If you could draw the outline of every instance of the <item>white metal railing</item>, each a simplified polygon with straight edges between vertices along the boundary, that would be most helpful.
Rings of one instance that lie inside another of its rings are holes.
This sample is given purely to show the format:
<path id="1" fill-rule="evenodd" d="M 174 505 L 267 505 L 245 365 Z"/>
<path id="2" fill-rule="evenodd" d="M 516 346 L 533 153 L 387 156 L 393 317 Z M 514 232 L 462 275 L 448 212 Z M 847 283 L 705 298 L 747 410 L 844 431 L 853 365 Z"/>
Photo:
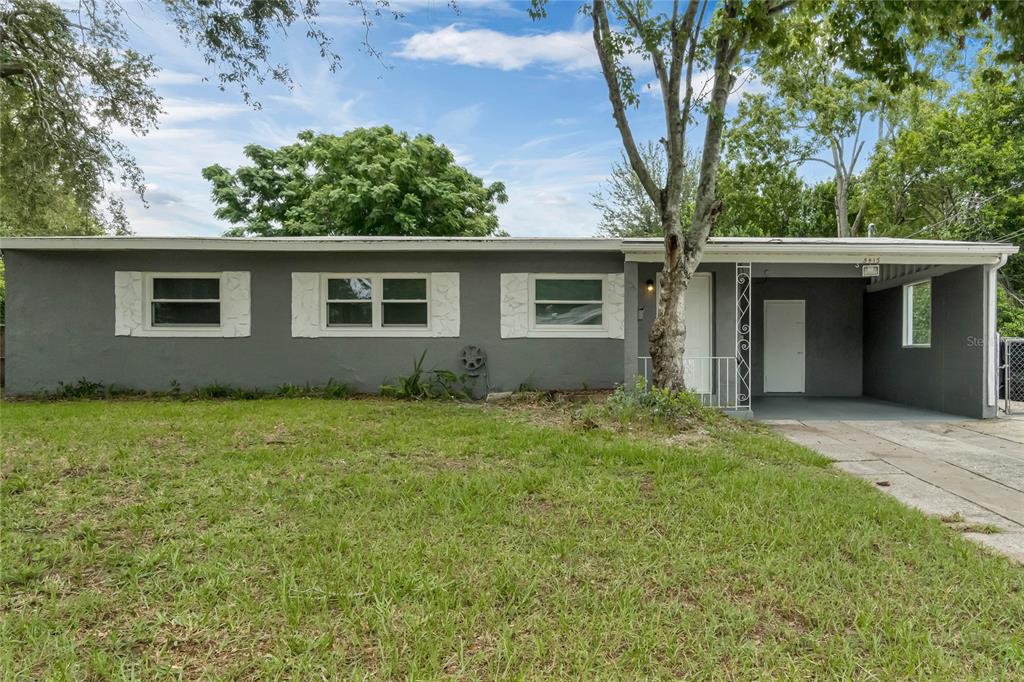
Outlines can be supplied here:
<path id="1" fill-rule="evenodd" d="M 737 370 L 737 358 L 732 356 L 717 356 L 711 357 L 683 358 L 685 382 L 688 389 L 698 395 L 706 406 L 724 409 L 740 409 L 739 374 Z M 651 357 L 642 355 L 638 359 L 638 375 L 642 377 L 646 385 L 651 385 L 652 379 Z"/>

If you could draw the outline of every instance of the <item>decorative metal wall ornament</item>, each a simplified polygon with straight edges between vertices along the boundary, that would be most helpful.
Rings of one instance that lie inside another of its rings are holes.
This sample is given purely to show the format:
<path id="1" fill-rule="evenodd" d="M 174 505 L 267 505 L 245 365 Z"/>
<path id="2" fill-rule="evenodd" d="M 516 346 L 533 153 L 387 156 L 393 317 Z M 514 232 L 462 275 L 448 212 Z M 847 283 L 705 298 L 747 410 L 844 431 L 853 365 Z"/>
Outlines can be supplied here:
<path id="1" fill-rule="evenodd" d="M 750 407 L 751 393 L 751 361 L 750 357 L 751 347 L 751 263 L 736 263 L 736 275 L 735 279 L 736 293 L 736 399 L 737 407 Z"/>

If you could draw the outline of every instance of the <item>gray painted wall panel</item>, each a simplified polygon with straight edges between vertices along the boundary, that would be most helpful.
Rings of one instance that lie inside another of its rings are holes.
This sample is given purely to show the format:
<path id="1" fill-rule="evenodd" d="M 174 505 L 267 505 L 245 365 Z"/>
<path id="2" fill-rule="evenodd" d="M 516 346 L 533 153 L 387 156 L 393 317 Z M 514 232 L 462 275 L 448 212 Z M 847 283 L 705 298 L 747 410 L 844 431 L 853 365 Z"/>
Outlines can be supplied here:
<path id="1" fill-rule="evenodd" d="M 712 311 L 714 332 L 712 341 L 716 356 L 727 356 L 731 357 L 735 355 L 735 265 L 730 263 L 701 264 L 697 272 L 710 272 L 712 276 L 713 298 Z M 653 263 L 640 263 L 638 269 L 638 305 L 645 307 L 643 319 L 637 321 L 640 354 L 649 356 L 650 350 L 649 338 L 651 327 L 655 318 L 657 308 L 656 293 L 648 293 L 644 287 L 647 280 L 655 281 L 662 265 Z"/>
<path id="2" fill-rule="evenodd" d="M 386 380 L 409 372 L 414 359 L 426 348 L 428 365 L 457 370 L 457 354 L 462 345 L 477 344 L 488 353 L 490 390 L 514 389 L 523 382 L 545 389 L 611 386 L 622 381 L 623 339 L 500 339 L 499 274 L 505 272 L 623 272 L 622 255 L 602 253 L 367 253 L 93 252 L 32 252 L 11 250 L 4 253 L 7 272 L 7 389 L 11 394 L 30 393 L 82 378 L 146 390 L 167 390 L 174 379 L 186 389 L 215 381 L 236 386 L 271 388 L 286 383 L 322 385 L 331 377 L 360 391 L 374 391 Z M 418 272 L 457 271 L 461 273 L 461 338 L 292 338 L 290 328 L 292 271 Z M 252 273 L 252 336 L 245 338 L 143 338 L 114 336 L 114 274 L 115 270 L 192 271 L 247 270 Z"/>
<path id="3" fill-rule="evenodd" d="M 754 278 L 752 285 L 752 326 L 753 332 L 751 357 L 753 396 L 764 396 L 764 300 L 805 300 L 805 396 L 860 396 L 862 392 L 862 354 L 863 294 L 866 283 L 861 279 L 828 279 L 810 278 L 776 279 Z"/>
<path id="4" fill-rule="evenodd" d="M 994 409 L 985 407 L 984 336 L 984 267 L 975 266 L 932 279 L 932 343 L 930 348 L 902 348 L 902 286 L 866 295 L 864 315 L 865 335 L 864 392 L 868 396 L 971 417 L 994 417 Z"/>

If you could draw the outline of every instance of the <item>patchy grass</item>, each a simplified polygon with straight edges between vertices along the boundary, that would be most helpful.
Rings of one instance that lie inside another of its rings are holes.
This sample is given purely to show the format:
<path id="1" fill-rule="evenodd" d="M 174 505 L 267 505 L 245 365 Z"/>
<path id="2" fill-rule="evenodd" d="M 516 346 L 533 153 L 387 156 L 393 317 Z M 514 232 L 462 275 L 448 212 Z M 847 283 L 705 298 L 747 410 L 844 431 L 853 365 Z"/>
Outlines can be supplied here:
<path id="1" fill-rule="evenodd" d="M 3 404 L 2 560 L 0 678 L 403 678 L 667 677 L 1016 678 L 1024 677 L 1024 573 L 1006 560 L 987 555 L 938 521 L 908 510 L 864 483 L 831 470 L 820 457 L 760 430 L 713 423 L 681 446 L 666 444 L 662 434 L 617 433 L 598 423 L 573 426 L 573 419 L 536 425 L 533 413 L 448 404 L 279 399 L 250 402 L 84 402 Z"/>

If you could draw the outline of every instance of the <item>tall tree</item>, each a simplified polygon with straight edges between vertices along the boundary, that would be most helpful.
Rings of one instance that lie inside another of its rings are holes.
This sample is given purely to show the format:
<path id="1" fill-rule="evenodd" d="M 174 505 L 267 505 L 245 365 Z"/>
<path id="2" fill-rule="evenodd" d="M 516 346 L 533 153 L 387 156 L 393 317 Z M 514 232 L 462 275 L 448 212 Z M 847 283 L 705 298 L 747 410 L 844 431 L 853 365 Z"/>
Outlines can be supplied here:
<path id="1" fill-rule="evenodd" d="M 22 233 L 79 232 L 128 229 L 123 204 L 109 187 L 120 183 L 144 197 L 144 177 L 126 145 L 114 133 L 121 128 L 139 136 L 154 127 L 160 114 L 160 100 L 148 82 L 159 70 L 150 57 L 129 44 L 130 4 L 114 0 L 82 0 L 72 3 L 43 0 L 0 0 L 0 130 L 3 147 L 3 173 L 0 179 L 0 214 L 4 215 L 3 230 Z M 271 39 L 298 25 L 333 70 L 340 63 L 330 38 L 316 23 L 321 9 L 317 0 L 161 0 L 150 7 L 162 12 L 181 40 L 197 52 L 216 70 L 220 88 L 237 87 L 245 100 L 258 108 L 251 87 L 268 79 L 291 85 L 289 66 L 272 60 Z M 399 15 L 386 0 L 347 0 L 351 10 L 369 27 L 378 15 Z M 376 53 L 368 43 L 363 48 Z"/>
<path id="2" fill-rule="evenodd" d="M 633 169 L 623 152 L 620 160 L 613 163 L 609 178 L 599 190 L 592 195 L 592 205 L 602 213 L 598 233 L 606 236 L 622 238 L 661 236 L 661 223 L 656 206 L 647 194 L 639 177 Z M 684 223 L 689 221 L 693 207 L 692 202 L 696 188 L 698 160 L 694 154 L 687 152 L 683 185 L 683 209 L 681 217 Z M 641 157 L 658 183 L 664 183 L 666 176 L 666 161 L 663 148 L 650 141 L 639 146 Z"/>
<path id="3" fill-rule="evenodd" d="M 741 103 L 731 132 L 738 146 L 754 148 L 771 140 L 781 147 L 773 150 L 773 157 L 794 167 L 806 163 L 822 164 L 831 169 L 836 232 L 837 237 L 858 236 L 863 222 L 865 206 L 862 202 L 851 211 L 850 198 L 854 183 L 867 161 L 868 126 L 876 126 L 879 138 L 893 131 L 894 95 L 879 80 L 849 74 L 837 60 L 824 58 L 819 49 L 808 57 L 779 63 L 770 62 L 770 67 L 761 73 L 765 83 L 774 90 L 773 94 L 758 94 L 746 97 Z"/>
<path id="4" fill-rule="evenodd" d="M 997 65 L 990 50 L 982 50 L 966 87 L 956 89 L 944 98 L 923 98 L 914 108 L 909 122 L 893 139 L 880 145 L 866 174 L 868 179 L 867 200 L 873 219 L 891 235 L 980 240 L 1002 240 L 1024 245 L 1024 67 Z M 1001 271 L 1002 282 L 1009 294 L 1008 301 L 1024 302 L 1024 259 L 1016 255 Z"/>
<path id="5" fill-rule="evenodd" d="M 744 62 L 781 62 L 803 53 L 822 41 L 828 53 L 852 72 L 873 76 L 895 88 L 910 78 L 909 55 L 938 39 L 959 39 L 984 21 L 1010 37 L 1005 48 L 1006 58 L 1020 58 L 1022 49 L 1014 40 L 1024 35 L 1024 4 L 964 0 L 939 4 L 889 3 L 861 0 L 675 0 L 665 12 L 648 0 L 596 0 L 585 7 L 592 20 L 592 34 L 612 106 L 612 114 L 628 159 L 660 216 L 665 247 L 657 314 L 650 336 L 654 383 L 671 390 L 685 389 L 683 354 L 685 339 L 684 293 L 700 262 L 708 237 L 722 209 L 716 188 L 728 97 L 737 80 L 737 71 Z M 628 109 L 638 103 L 634 75 L 624 57 L 637 54 L 652 67 L 661 93 L 665 125 L 664 144 L 668 166 L 664 183 L 659 183 L 645 164 L 631 130 Z M 706 113 L 699 179 L 691 222 L 685 228 L 680 222 L 686 132 L 695 115 L 703 109 Z M 695 92 L 696 79 L 704 68 L 711 72 L 710 96 L 703 103 Z M 533 15 L 543 17 L 546 0 L 534 0 Z"/>
<path id="6" fill-rule="evenodd" d="M 368 235 L 449 236 L 486 236 L 494 233 L 498 225 L 496 205 L 507 201 L 504 184 L 497 182 L 488 185 L 457 164 L 451 151 L 426 134 L 411 138 L 386 126 L 355 129 L 340 136 L 303 131 L 296 143 L 274 150 L 256 145 L 246 146 L 245 155 L 253 162 L 232 172 L 216 164 L 203 169 L 203 176 L 211 182 L 217 217 L 235 224 L 228 235 L 245 236 Z"/>

